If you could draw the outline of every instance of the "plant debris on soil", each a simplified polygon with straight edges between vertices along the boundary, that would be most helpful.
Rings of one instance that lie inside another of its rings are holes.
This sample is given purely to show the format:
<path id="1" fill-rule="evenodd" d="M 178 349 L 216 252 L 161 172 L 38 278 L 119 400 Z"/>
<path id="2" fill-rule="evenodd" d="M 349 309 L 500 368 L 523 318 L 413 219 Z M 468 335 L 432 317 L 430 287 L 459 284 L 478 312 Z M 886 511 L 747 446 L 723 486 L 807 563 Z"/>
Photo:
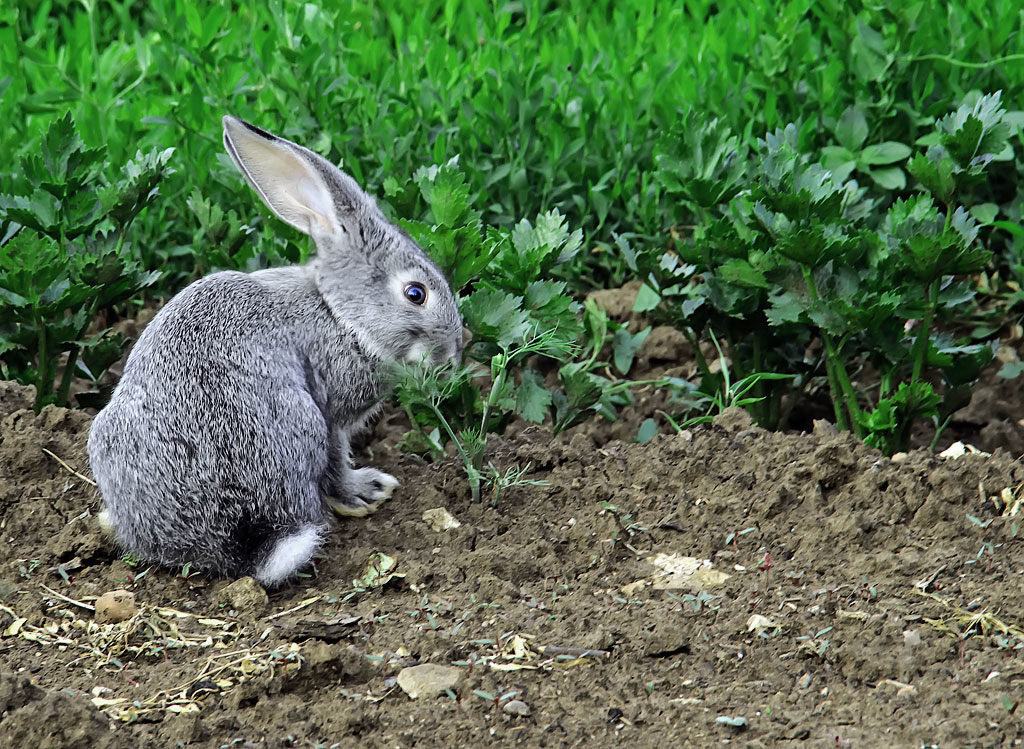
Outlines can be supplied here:
<path id="1" fill-rule="evenodd" d="M 0 747 L 480 746 L 493 741 L 528 746 L 767 746 L 810 739 L 812 746 L 1020 746 L 1024 632 L 1024 558 L 1019 537 L 1024 473 L 1000 430 L 995 452 L 946 457 L 921 449 L 890 459 L 821 423 L 805 435 L 761 431 L 742 411 L 728 410 L 710 424 L 637 445 L 596 420 L 557 437 L 536 426 L 494 440 L 495 464 L 531 466 L 529 478 L 541 483 L 504 492 L 498 505 L 471 503 L 462 470 L 454 461 L 430 464 L 394 449 L 398 427 L 384 419 L 362 460 L 395 474 L 403 482 L 392 501 L 369 519 L 339 521 L 314 568 L 294 583 L 265 593 L 252 580 L 229 581 L 124 560 L 96 523 L 99 502 L 84 459 L 89 414 L 52 407 L 33 413 L 31 389 L 0 382 Z M 123 621 L 97 622 L 96 599 L 113 591 L 130 604 Z M 445 667 L 405 673 L 421 663 Z"/>

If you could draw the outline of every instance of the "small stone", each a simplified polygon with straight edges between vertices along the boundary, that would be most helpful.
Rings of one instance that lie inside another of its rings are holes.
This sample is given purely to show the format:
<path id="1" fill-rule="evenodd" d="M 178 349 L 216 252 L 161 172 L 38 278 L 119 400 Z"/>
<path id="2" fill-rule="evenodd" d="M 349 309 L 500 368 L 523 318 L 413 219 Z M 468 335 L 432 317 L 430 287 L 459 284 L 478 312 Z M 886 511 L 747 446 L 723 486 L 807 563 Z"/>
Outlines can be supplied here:
<path id="1" fill-rule="evenodd" d="M 687 359 L 690 351 L 690 344 L 682 332 L 671 326 L 658 326 L 652 328 L 644 342 L 641 351 L 649 360 L 659 362 L 675 362 Z"/>
<path id="2" fill-rule="evenodd" d="M 890 458 L 891 461 L 899 463 L 901 462 L 905 462 L 909 457 L 908 453 L 900 451 L 893 454 Z"/>
<path id="3" fill-rule="evenodd" d="M 798 678 L 795 685 L 798 690 L 805 690 L 809 688 L 811 684 L 812 678 L 810 674 L 805 672 L 802 676 Z"/>
<path id="4" fill-rule="evenodd" d="M 831 438 L 838 435 L 838 430 L 834 424 L 824 419 L 816 419 L 812 421 L 813 427 L 813 435 L 820 438 Z"/>
<path id="5" fill-rule="evenodd" d="M 269 605 L 269 601 L 266 591 L 251 577 L 247 576 L 234 581 L 221 589 L 218 595 L 218 600 L 223 604 L 243 615 L 253 618 L 258 617 L 264 613 Z"/>
<path id="6" fill-rule="evenodd" d="M 463 680 L 463 671 L 456 667 L 428 663 L 402 669 L 397 676 L 397 683 L 410 698 L 432 697 L 442 694 L 447 690 L 456 690 Z"/>
<path id="7" fill-rule="evenodd" d="M 457 528 L 462 524 L 455 518 L 444 508 L 435 508 L 423 512 L 422 518 L 431 529 L 436 532 L 440 532 Z"/>
<path id="8" fill-rule="evenodd" d="M 202 739 L 204 732 L 204 727 L 199 716 L 195 714 L 184 714 L 172 717 L 164 723 L 164 737 L 172 745 L 186 746 Z"/>
<path id="9" fill-rule="evenodd" d="M 108 592 L 99 597 L 96 602 L 94 620 L 101 624 L 122 622 L 134 616 L 138 610 L 135 600 L 135 595 L 131 592 L 123 589 Z"/>
<path id="10" fill-rule="evenodd" d="M 712 420 L 715 425 L 733 433 L 738 432 L 754 427 L 755 423 L 749 413 L 741 407 L 733 406 L 724 410 Z"/>
<path id="11" fill-rule="evenodd" d="M 659 624 L 650 635 L 643 647 L 643 653 L 646 657 L 655 658 L 661 658 L 679 655 L 686 655 L 690 653 L 689 634 L 687 629 L 677 625 L 671 620 L 666 620 Z"/>
<path id="12" fill-rule="evenodd" d="M 907 630 L 903 632 L 904 642 L 907 647 L 915 647 L 921 644 L 922 640 L 919 634 L 916 630 Z"/>
<path id="13" fill-rule="evenodd" d="M 758 635 L 765 630 L 777 630 L 781 626 L 769 618 L 758 614 L 752 614 L 747 621 L 747 631 L 754 632 Z"/>
<path id="14" fill-rule="evenodd" d="M 504 712 L 522 717 L 528 717 L 530 714 L 530 708 L 526 703 L 520 700 L 510 700 L 502 708 Z"/>

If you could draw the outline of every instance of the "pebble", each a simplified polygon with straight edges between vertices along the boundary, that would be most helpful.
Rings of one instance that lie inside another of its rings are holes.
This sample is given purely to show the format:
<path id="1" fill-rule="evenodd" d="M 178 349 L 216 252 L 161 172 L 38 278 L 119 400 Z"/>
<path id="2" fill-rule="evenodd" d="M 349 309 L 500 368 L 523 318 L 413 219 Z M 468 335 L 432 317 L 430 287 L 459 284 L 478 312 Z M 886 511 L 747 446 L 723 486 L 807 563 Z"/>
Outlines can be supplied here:
<path id="1" fill-rule="evenodd" d="M 400 688 L 412 699 L 418 699 L 424 697 L 433 697 L 444 693 L 449 689 L 456 690 L 463 680 L 463 671 L 456 667 L 428 663 L 402 669 L 397 676 L 397 682 Z"/>
<path id="2" fill-rule="evenodd" d="M 903 632 L 904 642 L 907 647 L 915 647 L 921 644 L 922 640 L 919 633 L 915 630 L 907 630 Z"/>
<path id="3" fill-rule="evenodd" d="M 132 592 L 122 589 L 105 593 L 96 600 L 94 621 L 102 624 L 123 622 L 136 614 L 138 610 L 135 600 L 135 596 Z"/>
<path id="4" fill-rule="evenodd" d="M 433 531 L 439 532 L 457 528 L 462 524 L 455 518 L 444 508 L 435 508 L 423 512 L 422 518 Z"/>
<path id="5" fill-rule="evenodd" d="M 251 577 L 243 577 L 229 584 L 219 591 L 218 597 L 219 601 L 242 615 L 255 618 L 263 614 L 269 606 L 269 600 L 266 591 Z"/>
<path id="6" fill-rule="evenodd" d="M 530 714 L 530 708 L 526 703 L 520 700 L 511 700 L 502 707 L 503 711 L 509 714 L 516 715 L 523 717 L 528 717 Z"/>

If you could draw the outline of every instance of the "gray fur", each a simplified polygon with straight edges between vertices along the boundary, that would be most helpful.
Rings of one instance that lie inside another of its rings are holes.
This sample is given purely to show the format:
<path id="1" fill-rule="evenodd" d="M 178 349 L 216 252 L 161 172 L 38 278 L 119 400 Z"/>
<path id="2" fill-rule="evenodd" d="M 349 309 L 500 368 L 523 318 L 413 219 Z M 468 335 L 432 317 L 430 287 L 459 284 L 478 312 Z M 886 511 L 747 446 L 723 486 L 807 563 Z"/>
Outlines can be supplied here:
<path id="1" fill-rule="evenodd" d="M 220 272 L 198 280 L 174 297 L 156 316 L 134 346 L 110 403 L 95 419 L 88 439 L 89 460 L 117 540 L 133 555 L 168 566 L 184 565 L 226 576 L 253 575 L 269 586 L 282 582 L 309 560 L 326 531 L 331 510 L 343 514 L 364 514 L 390 493 L 397 481 L 373 468 L 352 469 L 348 441 L 378 409 L 387 389 L 386 365 L 431 350 L 434 363 L 461 356 L 462 326 L 454 297 L 442 274 L 409 237 L 388 222 L 352 179 L 311 151 L 225 116 L 225 144 L 240 170 L 276 214 L 314 236 L 318 252 L 309 264 L 250 273 Z M 275 190 L 291 182 L 279 178 L 279 155 L 287 162 L 294 155 L 325 184 L 331 200 L 316 191 L 310 204 L 332 206 L 326 223 L 282 202 Z M 415 280 L 428 289 L 428 304 L 419 308 L 402 296 L 403 285 Z"/>

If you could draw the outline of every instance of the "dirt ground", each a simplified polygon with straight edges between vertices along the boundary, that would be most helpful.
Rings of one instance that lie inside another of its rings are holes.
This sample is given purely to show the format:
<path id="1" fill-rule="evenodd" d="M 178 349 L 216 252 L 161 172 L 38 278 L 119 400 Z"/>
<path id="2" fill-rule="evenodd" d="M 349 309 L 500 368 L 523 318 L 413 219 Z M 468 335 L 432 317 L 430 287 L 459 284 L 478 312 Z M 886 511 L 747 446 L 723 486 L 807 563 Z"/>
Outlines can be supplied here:
<path id="1" fill-rule="evenodd" d="M 789 745 L 856 747 L 987 747 L 1023 744 L 1024 552 L 1017 530 L 1024 521 L 1021 406 L 1014 383 L 992 381 L 958 419 L 953 433 L 994 454 L 944 458 L 920 449 L 893 461 L 820 423 L 812 434 L 769 433 L 754 427 L 742 412 L 725 412 L 715 423 L 639 445 L 629 440 L 645 410 L 644 398 L 619 426 L 590 423 L 557 437 L 535 426 L 495 440 L 492 457 L 498 466 L 532 464 L 528 477 L 543 484 L 512 489 L 497 501 L 473 504 L 456 463 L 430 464 L 393 448 L 398 416 L 383 419 L 362 458 L 403 481 L 393 500 L 370 519 L 340 521 L 310 575 L 268 595 L 248 579 L 237 583 L 126 563 L 97 527 L 98 499 L 88 481 L 85 451 L 89 414 L 49 407 L 36 416 L 28 389 L 0 382 L 0 747 L 440 747 L 506 744 L 530 747 Z M 437 696 L 411 699 L 396 681 L 401 670 L 424 662 L 453 667 L 454 684 Z M 121 588 L 133 593 L 139 611 L 122 623 L 97 623 L 92 609 L 101 595 Z M 431 511 L 444 508 L 460 525 L 443 530 Z"/>

